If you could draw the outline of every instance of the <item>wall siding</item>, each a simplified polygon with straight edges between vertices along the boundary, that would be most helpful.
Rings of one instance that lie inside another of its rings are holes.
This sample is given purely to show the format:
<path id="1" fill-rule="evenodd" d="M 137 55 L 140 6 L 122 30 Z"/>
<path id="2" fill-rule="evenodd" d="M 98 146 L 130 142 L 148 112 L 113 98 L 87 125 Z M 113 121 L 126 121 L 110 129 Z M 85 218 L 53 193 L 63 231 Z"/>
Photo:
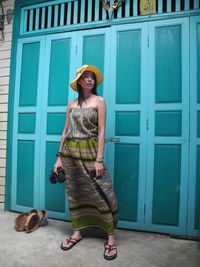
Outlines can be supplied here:
<path id="1" fill-rule="evenodd" d="M 6 141 L 7 133 L 8 101 L 9 78 L 10 72 L 10 65 L 11 45 L 12 37 L 13 19 L 9 25 L 5 18 L 4 38 L 4 41 L 0 41 L 0 210 L 4 210 L 5 196 L 5 183 L 6 161 Z M 8 0 L 2 2 L 4 10 L 5 15 L 8 8 L 14 10 L 14 0 Z"/>

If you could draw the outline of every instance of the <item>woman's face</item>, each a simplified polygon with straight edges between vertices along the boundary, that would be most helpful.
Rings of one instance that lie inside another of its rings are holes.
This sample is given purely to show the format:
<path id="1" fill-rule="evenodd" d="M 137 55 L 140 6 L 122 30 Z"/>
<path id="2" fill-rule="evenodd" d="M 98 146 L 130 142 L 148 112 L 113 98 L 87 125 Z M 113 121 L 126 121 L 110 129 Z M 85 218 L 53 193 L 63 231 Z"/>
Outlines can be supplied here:
<path id="1" fill-rule="evenodd" d="M 88 90 L 92 90 L 94 86 L 95 82 L 95 74 L 91 71 L 84 71 L 84 72 L 78 80 L 77 82 L 81 85 L 83 89 Z"/>

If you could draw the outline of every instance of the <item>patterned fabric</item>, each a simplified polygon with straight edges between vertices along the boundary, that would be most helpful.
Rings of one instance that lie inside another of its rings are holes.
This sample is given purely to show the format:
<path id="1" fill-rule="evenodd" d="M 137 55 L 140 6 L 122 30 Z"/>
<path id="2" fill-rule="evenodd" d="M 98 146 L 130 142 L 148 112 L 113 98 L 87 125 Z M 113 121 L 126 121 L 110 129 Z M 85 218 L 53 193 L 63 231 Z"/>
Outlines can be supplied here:
<path id="1" fill-rule="evenodd" d="M 87 138 L 93 136 L 98 136 L 98 125 L 97 127 L 98 114 L 97 109 L 92 107 L 88 108 L 82 108 L 76 107 L 78 108 L 73 108 L 70 113 L 70 123 L 68 131 L 66 137 L 71 138 Z"/>
<path id="2" fill-rule="evenodd" d="M 71 121 L 70 126 L 76 128 L 72 129 L 69 126 L 68 134 L 63 144 L 61 161 L 66 174 L 66 185 L 69 209 L 71 217 L 72 225 L 74 230 L 79 230 L 88 226 L 103 228 L 107 233 L 111 234 L 113 233 L 118 221 L 117 200 L 112 185 L 111 179 L 105 162 L 103 163 L 104 167 L 104 171 L 101 178 L 91 178 L 89 173 L 93 168 L 96 158 L 98 145 L 97 124 L 97 117 L 98 111 L 94 108 L 74 108 L 71 113 Z"/>

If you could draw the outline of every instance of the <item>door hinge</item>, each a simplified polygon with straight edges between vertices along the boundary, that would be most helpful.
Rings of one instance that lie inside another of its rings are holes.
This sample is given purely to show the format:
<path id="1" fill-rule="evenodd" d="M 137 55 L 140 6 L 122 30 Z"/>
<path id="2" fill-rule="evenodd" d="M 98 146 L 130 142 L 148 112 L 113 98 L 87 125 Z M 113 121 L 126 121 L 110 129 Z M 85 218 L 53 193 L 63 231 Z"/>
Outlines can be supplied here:
<path id="1" fill-rule="evenodd" d="M 149 121 L 147 117 L 146 124 L 146 128 L 148 131 L 148 125 Z"/>
<path id="2" fill-rule="evenodd" d="M 144 204 L 144 215 L 146 212 L 146 204 Z"/>
<path id="3" fill-rule="evenodd" d="M 149 47 L 149 35 L 147 38 L 147 47 Z"/>

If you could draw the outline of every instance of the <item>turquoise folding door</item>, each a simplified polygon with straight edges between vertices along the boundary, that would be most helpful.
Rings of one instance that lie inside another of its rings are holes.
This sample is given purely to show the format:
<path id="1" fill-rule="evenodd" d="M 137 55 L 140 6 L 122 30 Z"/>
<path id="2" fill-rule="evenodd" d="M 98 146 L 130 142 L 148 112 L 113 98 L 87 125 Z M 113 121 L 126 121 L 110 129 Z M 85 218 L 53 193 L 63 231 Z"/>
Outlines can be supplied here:
<path id="1" fill-rule="evenodd" d="M 200 235 L 200 16 L 190 17 L 190 43 L 191 41 L 190 50 L 190 156 L 189 163 L 190 161 L 189 180 L 189 185 L 188 192 L 189 190 L 188 207 L 188 221 L 187 234 L 193 236 Z"/>
<path id="2" fill-rule="evenodd" d="M 49 176 L 56 159 L 56 153 L 58 149 L 61 135 L 64 126 L 66 114 L 66 107 L 68 102 L 74 95 L 71 89 L 69 91 L 69 80 L 74 78 L 75 67 L 74 57 L 76 53 L 76 33 L 65 33 L 63 34 L 51 35 L 39 37 L 26 38 L 18 40 L 17 59 L 14 112 L 13 143 L 12 190 L 12 209 L 18 211 L 25 211 L 31 207 L 48 209 L 50 216 L 57 218 L 64 218 L 69 217 L 65 199 L 65 189 L 64 184 L 51 185 L 49 181 Z"/>
<path id="3" fill-rule="evenodd" d="M 46 208 L 49 212 L 49 216 L 55 218 L 70 219 L 66 196 L 66 191 L 65 184 L 50 184 L 49 180 L 49 176 L 55 162 L 61 136 L 66 120 L 66 108 L 69 101 L 77 96 L 76 92 L 69 88 L 69 81 L 75 78 L 76 69 L 82 64 L 93 64 L 99 67 L 102 73 L 106 72 L 109 66 L 105 56 L 108 44 L 108 35 L 106 29 L 78 32 L 53 34 L 41 37 L 23 38 L 18 41 L 16 82 L 15 89 L 15 96 L 13 138 L 13 165 L 12 169 L 13 173 L 12 188 L 12 209 L 18 211 L 26 211 L 32 207 L 41 209 Z M 106 78 L 98 89 L 99 95 L 104 95 L 103 86 L 106 86 Z"/>
<path id="4" fill-rule="evenodd" d="M 110 76 L 115 78 L 111 85 L 111 89 L 114 93 L 109 99 L 109 127 L 108 152 L 109 164 L 112 169 L 112 174 L 115 178 L 114 183 L 119 203 L 120 217 L 119 226 L 128 228 L 171 233 L 186 234 L 188 166 L 189 144 L 189 37 L 189 22 L 188 18 L 143 23 L 127 26 L 113 26 L 112 31 L 113 50 L 111 56 L 111 72 Z"/>
<path id="5" fill-rule="evenodd" d="M 148 88 L 149 92 L 148 111 L 148 122 L 149 124 L 148 131 L 147 164 L 146 191 L 146 223 L 149 230 L 174 234 L 185 235 L 187 222 L 188 173 L 189 137 L 189 37 L 189 18 L 181 18 L 179 19 L 163 20 L 149 23 L 149 58 L 148 62 L 149 68 L 149 77 Z"/>
<path id="6" fill-rule="evenodd" d="M 112 41 L 110 45 L 111 57 L 111 69 L 109 74 L 110 80 L 110 89 L 112 93 L 108 99 L 109 103 L 108 108 L 108 128 L 109 133 L 108 140 L 108 164 L 111 169 L 115 189 L 119 207 L 119 226 L 133 229 L 141 229 L 144 224 L 145 216 L 145 185 L 146 169 L 147 125 L 147 109 L 148 89 L 147 85 L 148 71 L 147 65 L 148 27 L 148 23 L 136 23 L 138 24 L 114 26 L 112 28 Z"/>
<path id="7" fill-rule="evenodd" d="M 55 162 L 62 131 L 66 120 L 66 110 L 68 102 L 78 94 L 69 87 L 70 80 L 74 79 L 76 70 L 81 64 L 94 64 L 102 71 L 104 78 L 102 83 L 98 88 L 98 93 L 105 98 L 107 105 L 105 156 L 106 161 L 117 197 L 119 208 L 119 227 L 139 230 L 152 231 L 164 233 L 196 236 L 199 228 L 200 171 L 199 167 L 200 153 L 199 145 L 200 127 L 199 87 L 200 33 L 200 21 L 199 16 L 187 17 L 119 25 L 95 29 L 43 35 L 43 36 L 22 38 L 18 40 L 15 91 L 12 156 L 12 179 L 11 210 L 25 211 L 33 207 L 48 209 L 50 218 L 70 219 L 66 196 L 65 184 L 50 184 L 49 175 Z"/>

